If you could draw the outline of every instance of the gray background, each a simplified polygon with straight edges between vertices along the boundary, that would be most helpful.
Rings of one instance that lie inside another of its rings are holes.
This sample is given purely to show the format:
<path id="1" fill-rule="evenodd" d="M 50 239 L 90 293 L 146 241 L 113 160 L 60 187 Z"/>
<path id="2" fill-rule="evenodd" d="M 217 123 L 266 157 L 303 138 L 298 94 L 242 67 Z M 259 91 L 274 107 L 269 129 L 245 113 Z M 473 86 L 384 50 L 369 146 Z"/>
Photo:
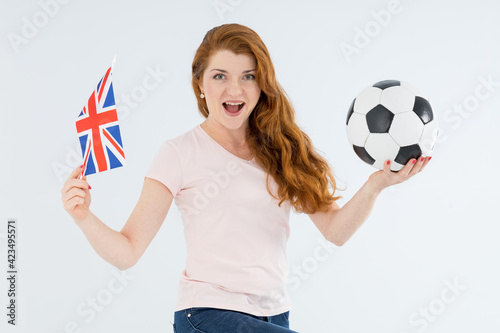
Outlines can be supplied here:
<path id="1" fill-rule="evenodd" d="M 83 105 L 116 53 L 114 84 L 127 163 L 126 167 L 91 176 L 93 212 L 114 229 L 121 229 L 137 201 L 145 172 L 161 143 L 188 130 L 201 122 L 190 85 L 190 66 L 195 51 L 207 30 L 222 23 L 237 22 L 249 26 L 259 33 L 271 52 L 278 78 L 296 107 L 297 121 L 332 164 L 340 187 L 344 187 L 342 206 L 375 170 L 358 159 L 350 148 L 345 131 L 345 113 L 356 94 L 370 84 L 385 79 L 400 79 L 414 84 L 429 96 L 441 126 L 441 136 L 428 169 L 408 182 L 386 190 L 379 198 L 370 219 L 344 247 L 324 248 L 321 235 L 306 215 L 294 214 L 291 218 L 291 235 L 288 248 L 292 296 L 291 328 L 300 332 L 491 332 L 500 330 L 500 290 L 498 204 L 498 136 L 500 96 L 500 36 L 499 3 L 493 0 L 459 1 L 402 0 L 395 1 L 265 1 L 261 0 L 173 1 L 12 1 L 0 0 L 0 266 L 6 271 L 6 222 L 9 217 L 18 219 L 19 289 L 18 327 L 6 325 L 6 280 L 0 278 L 1 332 L 171 332 L 178 280 L 184 266 L 185 250 L 180 213 L 173 207 L 158 234 L 138 264 L 125 273 L 129 279 L 119 283 L 117 270 L 97 256 L 60 203 L 60 188 L 72 169 L 82 163 L 74 123 Z M 341 50 L 348 44 L 358 50 L 349 56 Z M 362 40 L 360 31 L 369 31 L 369 39 Z M 89 305 L 96 298 L 95 310 Z"/>

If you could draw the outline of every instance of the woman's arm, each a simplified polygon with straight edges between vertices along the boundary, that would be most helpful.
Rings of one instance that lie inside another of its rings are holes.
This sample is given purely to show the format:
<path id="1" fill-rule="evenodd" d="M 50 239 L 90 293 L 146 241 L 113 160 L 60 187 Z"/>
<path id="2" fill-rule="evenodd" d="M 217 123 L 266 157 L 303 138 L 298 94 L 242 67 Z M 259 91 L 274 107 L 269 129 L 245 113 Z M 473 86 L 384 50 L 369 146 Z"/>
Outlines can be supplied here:
<path id="1" fill-rule="evenodd" d="M 83 169 L 77 168 L 66 182 L 62 190 L 62 200 L 65 208 L 80 228 L 95 251 L 105 260 L 121 270 L 129 269 L 138 261 L 158 231 L 169 210 L 173 197 L 168 188 L 156 180 L 145 178 L 143 188 L 139 199 L 126 224 L 120 232 L 114 230 L 106 225 L 90 211 L 90 192 L 86 177 L 77 180 L 78 175 Z"/>
<path id="2" fill-rule="evenodd" d="M 382 190 L 390 186 L 404 182 L 423 170 L 431 158 L 420 157 L 417 162 L 414 158 L 408 162 L 406 166 L 397 173 L 390 171 L 390 164 L 385 164 L 384 169 L 373 173 L 356 194 L 341 208 L 334 202 L 326 212 L 316 212 L 309 215 L 311 219 L 319 230 L 327 240 L 338 246 L 342 246 L 356 231 L 361 226 L 371 213 L 376 199 Z"/>

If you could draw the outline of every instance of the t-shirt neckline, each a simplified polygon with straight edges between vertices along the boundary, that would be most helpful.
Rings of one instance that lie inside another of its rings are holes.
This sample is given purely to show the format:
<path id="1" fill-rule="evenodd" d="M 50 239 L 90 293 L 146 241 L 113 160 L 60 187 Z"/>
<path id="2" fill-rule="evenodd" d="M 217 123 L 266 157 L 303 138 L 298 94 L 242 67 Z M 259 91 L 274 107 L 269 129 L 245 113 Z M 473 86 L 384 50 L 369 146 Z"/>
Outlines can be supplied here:
<path id="1" fill-rule="evenodd" d="M 253 156 L 251 160 L 247 160 L 237 156 L 230 152 L 221 145 L 206 132 L 201 126 L 201 124 L 198 124 L 197 126 L 198 130 L 202 132 L 203 134 L 204 135 L 209 138 L 209 140 L 213 142 L 216 146 L 223 150 L 226 154 L 228 154 L 234 158 L 247 163 L 251 163 L 255 161 L 255 159 Z"/>

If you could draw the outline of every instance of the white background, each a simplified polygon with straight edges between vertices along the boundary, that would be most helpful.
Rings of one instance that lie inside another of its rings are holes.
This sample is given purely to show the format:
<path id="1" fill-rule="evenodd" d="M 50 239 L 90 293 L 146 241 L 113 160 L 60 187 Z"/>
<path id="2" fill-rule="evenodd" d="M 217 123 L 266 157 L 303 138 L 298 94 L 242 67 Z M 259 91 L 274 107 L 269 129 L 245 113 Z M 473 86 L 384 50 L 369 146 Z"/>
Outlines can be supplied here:
<path id="1" fill-rule="evenodd" d="M 180 214 L 173 207 L 158 234 L 138 264 L 126 272 L 129 281 L 121 285 L 115 277 L 117 270 L 97 256 L 61 205 L 60 190 L 70 171 L 81 162 L 74 120 L 116 53 L 117 59 L 113 78 L 127 163 L 126 167 L 87 177 L 93 188 L 91 210 L 113 229 L 121 229 L 137 201 L 145 173 L 161 143 L 201 123 L 190 84 L 190 66 L 195 51 L 207 30 L 222 23 L 239 22 L 258 32 L 270 50 L 278 78 L 296 107 L 297 121 L 332 164 L 340 187 L 343 206 L 375 170 L 358 159 L 350 147 L 345 132 L 345 117 L 353 97 L 365 87 L 383 79 L 399 79 L 412 83 L 428 95 L 440 123 L 442 134 L 428 169 L 408 182 L 389 189 L 380 196 L 369 220 L 345 246 L 327 252 L 321 245 L 322 237 L 306 215 L 292 215 L 288 253 L 290 266 L 304 273 L 289 273 L 301 283 L 292 290 L 291 329 L 301 332 L 498 332 L 500 328 L 500 289 L 498 205 L 498 139 L 500 95 L 500 36 L 499 3 L 494 0 L 431 0 L 295 1 L 236 0 L 204 1 L 120 1 L 74 0 L 54 6 L 54 0 L 0 1 L 0 265 L 6 273 L 6 219 L 18 219 L 18 326 L 6 325 L 7 283 L 2 272 L 0 286 L 1 332 L 171 332 L 178 280 L 184 264 L 185 250 Z M 358 51 L 349 55 L 341 50 L 349 44 Z M 97 298 L 98 312 L 87 303 Z M 363 41 L 360 30 L 372 35 Z M 160 72 L 155 81 L 150 72 Z M 487 87 L 480 80 L 494 82 Z"/>

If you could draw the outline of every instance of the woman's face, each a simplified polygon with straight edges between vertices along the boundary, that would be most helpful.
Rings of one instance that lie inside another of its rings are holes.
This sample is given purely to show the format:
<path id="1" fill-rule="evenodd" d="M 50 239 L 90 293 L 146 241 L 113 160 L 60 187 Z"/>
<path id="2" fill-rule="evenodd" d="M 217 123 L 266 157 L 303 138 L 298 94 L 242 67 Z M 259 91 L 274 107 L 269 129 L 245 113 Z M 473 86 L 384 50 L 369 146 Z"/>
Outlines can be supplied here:
<path id="1" fill-rule="evenodd" d="M 248 119 L 259 99 L 261 90 L 257 83 L 255 78 L 256 72 L 256 66 L 255 59 L 251 56 L 247 54 L 236 54 L 228 50 L 219 50 L 210 57 L 208 65 L 204 73 L 200 87 L 201 91 L 204 93 L 209 112 L 208 121 L 215 122 L 217 126 L 221 125 L 229 129 L 245 129 L 248 125 Z"/>

